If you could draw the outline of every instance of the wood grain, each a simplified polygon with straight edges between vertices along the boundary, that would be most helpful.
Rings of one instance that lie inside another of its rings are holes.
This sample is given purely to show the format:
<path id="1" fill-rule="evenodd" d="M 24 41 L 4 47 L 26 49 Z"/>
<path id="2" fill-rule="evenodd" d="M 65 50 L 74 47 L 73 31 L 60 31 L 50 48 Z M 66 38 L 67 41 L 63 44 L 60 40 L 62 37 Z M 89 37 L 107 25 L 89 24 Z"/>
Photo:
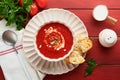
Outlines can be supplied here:
<path id="1" fill-rule="evenodd" d="M 77 8 L 90 9 L 94 8 L 97 4 L 98 5 L 102 4 L 107 6 L 108 8 L 113 9 L 120 9 L 120 0 L 47 0 L 48 6 L 47 4 L 47 8 Z"/>
<path id="2" fill-rule="evenodd" d="M 117 19 L 118 19 L 118 21 L 116 25 L 114 25 L 108 22 L 107 20 L 102 22 L 99 22 L 95 20 L 94 19 L 92 15 L 92 10 L 68 10 L 74 13 L 76 15 L 82 20 L 86 27 L 89 34 L 89 36 L 98 36 L 100 31 L 102 31 L 102 30 L 107 28 L 110 29 L 114 30 L 117 34 L 119 37 L 120 35 L 120 20 L 119 22 L 120 17 L 119 12 L 120 14 L 120 10 L 111 10 L 109 11 L 110 15 L 111 16 Z"/>
<path id="3" fill-rule="evenodd" d="M 100 66 L 96 67 L 94 71 L 90 76 L 86 77 L 84 75 L 85 70 L 87 67 L 87 65 L 85 64 L 83 64 L 78 67 L 72 71 L 65 74 L 59 75 L 48 75 L 43 79 L 46 80 L 119 80 L 120 78 L 120 0 L 47 0 L 47 8 L 62 8 L 68 10 L 72 12 L 80 18 L 83 22 L 84 23 L 89 34 L 89 36 L 93 43 L 93 45 L 92 49 L 87 52 L 86 60 L 91 59 L 89 58 L 94 58 L 98 64 L 102 64 L 102 66 Z M 95 21 L 92 16 L 92 12 L 95 6 L 99 5 L 101 4 L 106 5 L 108 8 L 109 12 L 109 16 L 111 16 L 117 19 L 118 19 L 118 21 L 116 25 L 113 25 L 111 24 L 106 20 L 102 22 Z M 114 30 L 117 33 L 118 39 L 117 43 L 112 47 L 110 48 L 106 48 L 101 46 L 98 39 L 99 33 L 101 31 L 106 28 Z M 3 74 L 1 68 L 0 69 L 0 80 L 5 80 L 3 76 Z"/>
<path id="4" fill-rule="evenodd" d="M 90 39 L 93 41 L 93 48 L 89 51 L 87 53 L 86 60 L 91 59 L 89 58 L 94 58 L 98 64 L 103 64 L 103 66 L 101 66 L 97 67 L 91 75 L 87 77 L 84 76 L 84 73 L 87 66 L 86 65 L 86 64 L 81 65 L 77 68 L 70 72 L 66 74 L 58 75 L 55 76 L 51 75 L 47 75 L 44 80 L 119 80 L 120 78 L 119 73 L 120 75 L 120 50 L 119 52 L 120 46 L 120 11 L 120 0 L 47 0 L 48 3 L 47 8 L 63 8 L 72 12 L 80 18 L 83 22 L 84 23 L 89 34 Z M 100 4 L 102 4 L 107 6 L 109 11 L 109 16 L 111 16 L 117 19 L 118 19 L 118 21 L 116 25 L 113 25 L 106 20 L 102 22 L 95 21 L 93 18 L 92 14 L 93 8 Z M 99 33 L 101 31 L 106 28 L 114 30 L 117 33 L 118 39 L 117 43 L 112 47 L 110 48 L 105 48 L 101 46 L 98 39 Z"/>
<path id="5" fill-rule="evenodd" d="M 106 65 L 96 67 L 94 71 L 91 75 L 86 77 L 84 76 L 85 70 L 87 66 L 83 65 L 80 66 L 74 70 L 66 74 L 62 75 L 51 76 L 51 75 L 46 76 L 44 80 L 119 80 L 120 78 L 119 73 L 120 75 L 120 66 L 116 66 L 114 65 L 110 66 Z"/>
<path id="6" fill-rule="evenodd" d="M 0 80 L 5 80 L 5 78 L 3 74 L 3 72 L 1 66 L 0 67 Z"/>

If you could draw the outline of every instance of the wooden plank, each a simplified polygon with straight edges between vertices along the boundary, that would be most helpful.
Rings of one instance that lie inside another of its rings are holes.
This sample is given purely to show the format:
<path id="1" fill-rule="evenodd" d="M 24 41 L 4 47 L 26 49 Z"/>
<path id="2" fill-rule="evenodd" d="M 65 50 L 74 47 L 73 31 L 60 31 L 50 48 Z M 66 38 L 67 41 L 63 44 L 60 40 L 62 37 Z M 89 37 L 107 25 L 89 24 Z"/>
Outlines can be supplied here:
<path id="1" fill-rule="evenodd" d="M 1 70 L 1 65 L 0 67 L 0 80 L 5 80 L 2 69 Z"/>
<path id="2" fill-rule="evenodd" d="M 98 36 L 100 31 L 102 31 L 104 29 L 109 28 L 107 29 L 112 29 L 116 32 L 119 37 L 120 35 L 120 19 L 119 21 L 120 18 L 120 14 L 119 16 L 120 10 L 109 10 L 109 15 L 117 19 L 118 19 L 118 21 L 116 25 L 111 24 L 110 22 L 106 20 L 107 21 L 99 22 L 93 19 L 92 12 L 92 10 L 68 10 L 74 13 L 76 15 L 82 20 L 86 27 L 90 36 Z"/>
<path id="3" fill-rule="evenodd" d="M 102 4 L 108 6 L 108 8 L 114 9 L 115 8 L 120 8 L 120 0 L 47 0 L 47 8 L 82 8 L 86 9 L 84 8 L 89 9 L 93 8 L 97 5 L 98 5 Z"/>
<path id="4" fill-rule="evenodd" d="M 106 48 L 102 46 L 100 45 L 102 44 L 100 44 L 98 39 L 92 39 L 93 43 L 93 45 L 92 49 L 87 52 L 86 60 L 87 59 L 94 58 L 97 62 L 99 64 L 108 64 L 106 65 L 112 64 L 116 65 L 119 64 L 120 66 L 120 51 L 119 53 L 120 45 L 120 40 L 118 40 L 116 44 L 112 47 L 110 48 Z"/>
<path id="5" fill-rule="evenodd" d="M 83 10 L 77 9 L 79 10 L 74 9 L 72 10 L 68 10 L 70 11 L 74 13 L 74 14 L 80 18 L 85 25 L 88 31 L 90 37 L 91 36 L 98 36 L 100 31 L 101 31 L 106 28 L 112 29 L 116 32 L 119 37 L 120 35 L 120 19 L 119 21 L 120 18 L 120 14 L 119 16 L 120 10 L 109 10 L 109 15 L 117 19 L 118 19 L 118 21 L 116 25 L 114 25 L 107 21 L 99 22 L 93 19 L 92 12 L 92 10 Z"/>
<path id="6" fill-rule="evenodd" d="M 87 54 L 86 59 L 94 58 L 97 62 L 99 64 L 105 64 L 102 66 L 100 66 L 96 68 L 92 74 L 93 75 L 87 76 L 89 77 L 84 77 L 84 73 L 86 68 L 86 65 L 84 64 L 80 66 L 74 70 L 66 74 L 54 76 L 50 75 L 47 75 L 44 80 L 102 80 L 116 80 L 120 79 L 120 75 L 119 77 L 120 71 L 120 55 L 119 51 L 120 41 L 119 38 L 117 42 L 113 47 L 109 48 L 105 48 L 100 45 L 98 40 L 98 36 L 100 31 L 106 28 L 113 29 L 115 32 L 116 30 L 117 35 L 120 36 L 120 21 L 118 21 L 116 25 L 113 25 L 108 22 L 109 21 L 99 22 L 95 21 L 92 16 L 92 12 L 93 8 L 97 5 L 102 4 L 106 5 L 109 9 L 109 15 L 118 19 L 120 19 L 120 14 L 119 16 L 120 10 L 120 0 L 119 1 L 117 0 L 79 0 L 81 1 L 75 0 L 47 0 L 48 4 L 47 8 L 63 8 L 69 10 L 77 15 L 84 23 L 93 42 L 93 47 Z"/>
<path id="7" fill-rule="evenodd" d="M 45 80 L 102 80 L 100 79 L 105 80 L 116 80 L 120 79 L 120 75 L 119 77 L 120 71 L 120 66 L 114 66 L 116 65 L 108 66 L 109 65 L 100 66 L 96 67 L 92 74 L 91 75 L 86 77 L 84 76 L 85 70 L 87 66 L 82 65 L 72 71 L 66 74 L 60 75 L 54 75 L 56 76 L 51 75 L 47 75 L 44 79 Z"/>

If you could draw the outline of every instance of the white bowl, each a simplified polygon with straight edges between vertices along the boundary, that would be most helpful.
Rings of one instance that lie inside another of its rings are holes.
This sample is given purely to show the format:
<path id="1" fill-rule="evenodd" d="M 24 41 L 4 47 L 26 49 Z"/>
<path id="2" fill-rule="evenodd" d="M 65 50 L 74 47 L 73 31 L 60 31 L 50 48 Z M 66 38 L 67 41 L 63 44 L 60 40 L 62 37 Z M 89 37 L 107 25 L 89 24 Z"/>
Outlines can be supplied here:
<path id="1" fill-rule="evenodd" d="M 52 20 L 49 22 L 44 22 L 44 24 L 40 27 L 41 28 L 37 30 L 36 35 L 37 37 L 38 32 L 45 24 L 54 23 L 59 23 L 65 25 L 69 30 L 72 34 L 73 39 L 72 43 L 73 42 L 72 46 L 71 44 L 71 48 L 68 52 L 68 54 L 67 52 L 64 56 L 57 58 L 51 58 L 47 57 L 41 53 L 39 49 L 37 48 L 36 41 L 36 36 L 35 39 L 35 43 L 34 41 L 35 49 L 40 57 L 44 59 L 45 60 L 49 61 L 53 61 L 54 62 L 63 60 L 70 55 L 70 54 L 73 50 L 74 42 L 75 40 L 73 34 L 73 33 L 70 27 L 68 27 L 66 23 L 63 23 L 58 20 L 59 21 L 52 21 Z M 56 52 L 55 56 L 57 54 Z M 57 51 L 57 50 L 56 49 L 56 51 Z M 49 55 L 49 52 L 48 53 Z"/>
<path id="2" fill-rule="evenodd" d="M 93 10 L 93 18 L 98 21 L 102 21 L 106 19 L 108 15 L 108 10 L 106 6 L 104 5 L 97 5 Z"/>
<path id="3" fill-rule="evenodd" d="M 46 24 L 47 23 L 53 22 L 57 22 L 63 24 L 67 27 L 68 27 L 70 31 L 71 31 L 73 36 L 73 40 L 75 41 L 75 35 L 78 34 L 82 33 L 83 32 L 79 32 L 82 31 L 87 30 L 83 27 L 77 25 L 81 25 L 82 24 L 78 22 L 80 22 L 78 17 L 72 13 L 68 11 L 63 9 L 53 8 L 51 9 L 45 10 L 41 12 L 36 15 L 31 19 L 35 21 L 37 19 L 40 21 L 36 21 L 37 27 L 35 34 L 36 35 L 37 35 L 37 33 L 41 27 L 42 26 Z M 69 54 L 67 54 L 62 57 L 56 59 L 52 59 L 45 56 L 39 51 L 36 45 L 36 41 L 35 43 L 34 41 L 35 49 L 40 57 L 44 59 L 44 60 L 51 61 L 59 61 L 64 59 L 68 56 L 69 56 L 73 48 L 74 42 L 71 49 L 68 53 Z M 82 36 L 87 36 L 89 35 L 86 35 L 87 33 L 86 34 L 84 33 L 82 34 L 85 34 L 85 35 Z M 34 37 L 36 40 L 36 36 Z"/>
<path id="4" fill-rule="evenodd" d="M 52 62 L 43 59 L 43 58 L 40 57 L 35 49 L 35 43 L 34 45 L 35 39 L 35 35 L 38 29 L 40 29 L 39 25 L 40 26 L 42 25 L 46 22 L 53 21 L 59 21 L 63 23 L 67 24 L 68 27 L 72 30 L 73 34 L 74 37 L 75 35 L 79 34 L 84 37 L 88 37 L 88 33 L 84 24 L 79 17 L 78 17 L 73 13 L 69 11 L 63 9 L 55 8 L 50 8 L 52 9 L 48 9 L 41 12 L 34 16 L 28 23 L 25 28 L 23 35 L 23 51 L 24 51 L 23 53 L 26 59 L 30 64 L 33 68 L 43 73 L 55 75 L 60 74 L 66 73 L 73 70 L 74 69 L 79 65 L 68 64 L 63 60 L 55 62 L 51 61 Z"/>

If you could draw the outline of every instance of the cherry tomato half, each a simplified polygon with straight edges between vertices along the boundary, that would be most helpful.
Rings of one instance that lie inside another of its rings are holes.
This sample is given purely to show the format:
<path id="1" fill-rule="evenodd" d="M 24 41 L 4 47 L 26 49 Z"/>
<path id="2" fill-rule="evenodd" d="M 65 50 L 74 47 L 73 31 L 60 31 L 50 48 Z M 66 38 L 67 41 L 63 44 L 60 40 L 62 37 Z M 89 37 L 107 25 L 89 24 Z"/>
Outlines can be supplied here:
<path id="1" fill-rule="evenodd" d="M 19 0 L 19 5 L 22 6 L 23 6 L 23 0 Z"/>
<path id="2" fill-rule="evenodd" d="M 46 0 L 35 0 L 36 3 L 39 8 L 44 9 L 46 6 Z"/>
<path id="3" fill-rule="evenodd" d="M 30 7 L 30 12 L 29 12 L 31 16 L 33 16 L 38 13 L 38 8 L 36 4 L 34 3 L 32 3 Z"/>

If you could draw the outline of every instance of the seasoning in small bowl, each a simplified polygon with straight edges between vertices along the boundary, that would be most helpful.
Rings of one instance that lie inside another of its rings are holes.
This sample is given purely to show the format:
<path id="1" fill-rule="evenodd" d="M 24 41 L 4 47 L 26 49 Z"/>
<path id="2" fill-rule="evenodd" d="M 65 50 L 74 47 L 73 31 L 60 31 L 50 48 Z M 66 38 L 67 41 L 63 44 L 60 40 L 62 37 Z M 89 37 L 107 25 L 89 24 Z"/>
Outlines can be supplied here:
<path id="1" fill-rule="evenodd" d="M 109 16 L 109 14 L 107 6 L 103 5 L 97 5 L 93 10 L 93 18 L 98 21 L 102 21 L 107 20 L 111 23 L 114 24 L 116 24 L 117 20 L 118 19 L 112 18 L 114 17 Z"/>

